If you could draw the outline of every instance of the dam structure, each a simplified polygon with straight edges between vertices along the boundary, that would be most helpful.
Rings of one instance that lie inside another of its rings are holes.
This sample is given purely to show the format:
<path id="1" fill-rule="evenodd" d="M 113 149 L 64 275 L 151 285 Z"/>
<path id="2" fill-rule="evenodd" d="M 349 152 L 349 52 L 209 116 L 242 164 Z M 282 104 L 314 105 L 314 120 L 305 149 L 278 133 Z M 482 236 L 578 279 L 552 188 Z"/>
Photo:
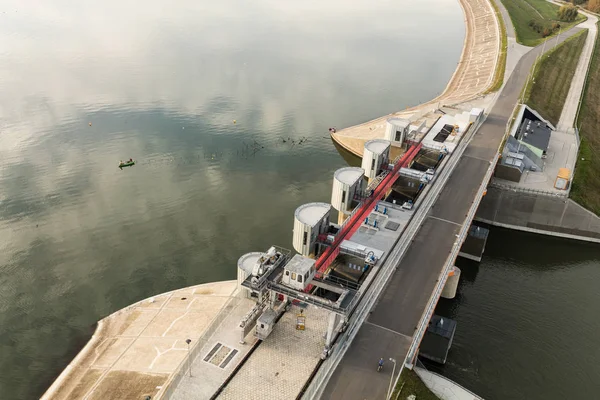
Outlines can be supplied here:
<path id="1" fill-rule="evenodd" d="M 407 151 L 391 160 L 389 141 L 378 139 L 367 142 L 361 167 L 340 168 L 333 176 L 331 203 L 316 202 L 300 205 L 294 214 L 292 250 L 274 245 L 238 258 L 238 280 L 196 286 L 152 297 L 128 307 L 100 321 L 94 337 L 44 395 L 43 399 L 82 397 L 91 399 L 111 397 L 112 392 L 121 397 L 149 396 L 153 399 L 263 398 L 269 392 L 273 398 L 313 398 L 323 386 L 313 384 L 328 361 L 348 343 L 344 333 L 359 328 L 365 302 L 388 278 L 398 247 L 417 211 L 431 198 L 430 191 L 451 168 L 464 137 L 471 136 L 483 117 L 482 109 L 475 109 L 455 117 L 446 117 L 406 143 Z"/>

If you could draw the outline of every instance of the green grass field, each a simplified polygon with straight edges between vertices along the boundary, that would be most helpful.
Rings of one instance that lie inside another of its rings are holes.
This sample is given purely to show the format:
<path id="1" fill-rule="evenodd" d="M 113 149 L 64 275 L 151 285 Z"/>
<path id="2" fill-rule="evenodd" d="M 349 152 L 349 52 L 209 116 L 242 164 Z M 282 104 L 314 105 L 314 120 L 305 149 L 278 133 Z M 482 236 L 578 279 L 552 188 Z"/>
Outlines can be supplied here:
<path id="1" fill-rule="evenodd" d="M 563 31 L 583 21 L 587 18 L 580 13 L 576 21 L 570 23 L 558 21 L 557 17 L 557 13 L 560 7 L 545 0 L 501 0 L 508 12 L 516 32 L 518 42 L 527 46 L 535 46 L 543 42 L 544 38 L 543 33 L 537 32 L 534 28 L 530 26 L 530 22 L 535 22 L 538 26 L 546 28 L 552 32 L 548 37 L 556 35 L 559 31 L 556 27 L 557 22 L 560 26 L 560 30 Z"/>
<path id="2" fill-rule="evenodd" d="M 576 123 L 579 129 L 582 142 L 580 148 L 570 195 L 572 199 L 600 216 L 600 159 L 598 155 L 600 151 L 600 42 L 597 37 L 593 56 L 590 67 L 582 104 Z"/>
<path id="3" fill-rule="evenodd" d="M 398 383 L 391 396 L 391 399 L 405 399 L 411 395 L 415 395 L 417 400 L 439 400 L 439 398 L 428 389 L 423 382 L 415 372 L 407 368 L 404 368 Z"/>
<path id="4" fill-rule="evenodd" d="M 507 48 L 507 37 L 505 24 L 501 14 L 496 3 L 492 0 L 491 3 L 494 9 L 498 19 L 500 30 L 501 40 L 500 47 L 500 51 L 498 59 L 498 64 L 496 68 L 493 81 L 490 87 L 486 91 L 485 93 L 489 93 L 494 92 L 498 90 L 502 87 L 505 71 L 506 66 Z"/>
<path id="5" fill-rule="evenodd" d="M 535 68 L 533 79 L 526 91 L 524 98 L 524 102 L 537 111 L 545 118 L 555 125 L 558 123 L 571 83 L 578 62 L 589 30 L 583 30 L 541 57 Z"/>

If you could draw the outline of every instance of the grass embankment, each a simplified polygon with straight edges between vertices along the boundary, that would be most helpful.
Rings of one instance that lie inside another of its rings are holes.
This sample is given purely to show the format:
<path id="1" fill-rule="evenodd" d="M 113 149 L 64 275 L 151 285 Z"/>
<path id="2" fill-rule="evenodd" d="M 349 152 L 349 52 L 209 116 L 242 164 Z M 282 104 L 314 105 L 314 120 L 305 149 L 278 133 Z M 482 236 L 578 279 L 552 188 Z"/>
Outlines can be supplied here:
<path id="1" fill-rule="evenodd" d="M 588 32 L 586 29 L 568 39 L 555 48 L 541 56 L 540 60 L 535 64 L 532 82 L 526 89 L 524 97 L 524 103 L 537 111 L 545 118 L 555 125 L 557 124 L 575 72 Z"/>
<path id="2" fill-rule="evenodd" d="M 581 108 L 579 112 L 576 124 L 580 131 L 581 143 L 570 195 L 572 199 L 600 216 L 600 157 L 597 156 L 600 152 L 600 41 L 597 37 L 585 88 Z M 598 28 L 600 29 L 600 22 Z"/>
<path id="3" fill-rule="evenodd" d="M 509 14 L 515 30 L 518 42 L 527 46 L 535 46 L 543 42 L 545 38 L 553 36 L 569 28 L 574 25 L 584 21 L 586 17 L 580 13 L 575 21 L 571 22 L 567 22 L 559 21 L 557 14 L 560 7 L 545 0 L 501 0 Z"/>
<path id="4" fill-rule="evenodd" d="M 417 400 L 440 400 L 437 396 L 427 388 L 423 382 L 414 371 L 404 367 L 397 386 L 396 386 L 392 394 L 391 399 L 403 400 L 411 395 L 415 395 Z"/>
<path id="5" fill-rule="evenodd" d="M 498 64 L 497 64 L 492 84 L 485 93 L 489 93 L 494 92 L 498 90 L 502 87 L 505 71 L 506 66 L 507 48 L 507 39 L 506 28 L 502 16 L 498 7 L 495 1 L 491 0 L 490 2 L 494 9 L 496 14 L 497 19 L 499 23 L 500 33 L 500 50 L 498 58 Z"/>

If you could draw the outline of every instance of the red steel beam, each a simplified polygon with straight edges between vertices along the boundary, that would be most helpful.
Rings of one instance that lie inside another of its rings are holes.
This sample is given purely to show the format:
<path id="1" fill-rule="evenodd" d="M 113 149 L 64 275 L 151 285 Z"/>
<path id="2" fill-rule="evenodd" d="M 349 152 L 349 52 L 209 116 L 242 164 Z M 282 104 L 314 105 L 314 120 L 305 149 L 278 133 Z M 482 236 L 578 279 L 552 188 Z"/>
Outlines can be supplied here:
<path id="1" fill-rule="evenodd" d="M 358 230 L 362 223 L 370 214 L 379 200 L 382 199 L 398 178 L 398 172 L 400 168 L 408 166 L 420 150 L 423 144 L 419 144 L 410 148 L 401 158 L 396 164 L 392 170 L 375 189 L 373 194 L 361 205 L 359 210 L 355 213 L 336 236 L 334 241 L 316 261 L 315 267 L 319 273 L 323 273 L 326 268 L 330 265 L 340 252 L 339 246 L 343 240 L 350 237 Z M 310 285 L 304 291 L 308 291 L 313 287 Z"/>

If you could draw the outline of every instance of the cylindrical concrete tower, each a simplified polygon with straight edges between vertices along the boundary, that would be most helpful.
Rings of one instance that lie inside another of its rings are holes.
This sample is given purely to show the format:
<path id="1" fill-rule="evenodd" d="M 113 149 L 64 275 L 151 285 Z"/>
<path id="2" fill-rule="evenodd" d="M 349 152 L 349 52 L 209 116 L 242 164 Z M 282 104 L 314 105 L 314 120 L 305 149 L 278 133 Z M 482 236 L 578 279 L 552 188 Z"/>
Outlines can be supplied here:
<path id="1" fill-rule="evenodd" d="M 337 170 L 334 175 L 332 190 L 332 196 L 331 203 L 334 209 L 339 211 L 338 223 L 342 223 L 345 219 L 345 215 L 350 213 L 357 203 L 354 199 L 355 193 L 360 192 L 364 189 L 365 185 L 364 172 L 363 168 L 353 167 L 346 167 Z"/>
<path id="2" fill-rule="evenodd" d="M 453 266 L 449 273 L 449 275 L 441 294 L 441 297 L 448 299 L 453 299 L 456 295 L 458 285 L 460 277 L 461 271 L 457 266 Z"/>
<path id="3" fill-rule="evenodd" d="M 394 143 L 401 144 L 408 133 L 410 122 L 409 120 L 401 118 L 389 118 L 386 122 L 386 130 L 384 138 Z"/>
<path id="4" fill-rule="evenodd" d="M 374 139 L 365 143 L 361 167 L 365 172 L 365 176 L 370 180 L 376 177 L 382 169 L 381 166 L 389 162 L 390 141 L 382 139 Z"/>
<path id="5" fill-rule="evenodd" d="M 252 252 L 242 255 L 238 260 L 237 267 L 238 265 L 238 285 L 242 286 L 241 285 L 248 277 L 252 275 L 253 269 L 256 263 L 260 258 L 264 254 L 260 252 Z M 249 291 L 246 291 L 246 295 L 249 296 Z"/>
<path id="6" fill-rule="evenodd" d="M 296 209 L 294 218 L 293 241 L 293 246 L 296 251 L 304 256 L 308 256 L 315 253 L 315 245 L 318 235 L 327 231 L 329 220 L 331 205 L 326 203 L 316 202 L 302 205 Z"/>

